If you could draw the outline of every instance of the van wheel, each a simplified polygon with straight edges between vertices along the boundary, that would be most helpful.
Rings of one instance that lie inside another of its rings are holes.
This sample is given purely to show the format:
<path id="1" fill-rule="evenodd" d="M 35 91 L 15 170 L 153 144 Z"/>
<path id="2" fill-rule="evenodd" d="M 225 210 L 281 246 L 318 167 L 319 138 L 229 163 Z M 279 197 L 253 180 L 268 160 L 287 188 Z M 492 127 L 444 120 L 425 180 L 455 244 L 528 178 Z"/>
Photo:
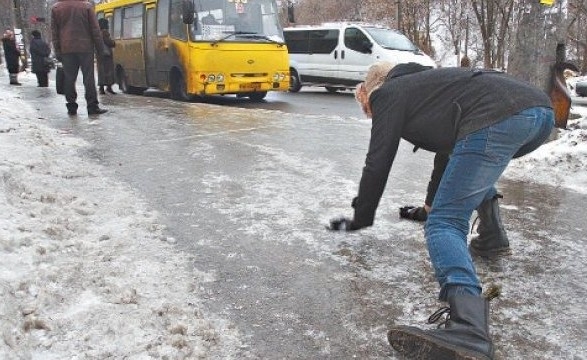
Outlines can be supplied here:
<path id="1" fill-rule="evenodd" d="M 302 87 L 300 78 L 296 70 L 292 69 L 290 69 L 290 81 L 289 92 L 298 92 L 300 91 Z"/>
<path id="2" fill-rule="evenodd" d="M 175 100 L 184 101 L 191 101 L 191 96 L 187 92 L 186 85 L 182 75 L 176 70 L 171 72 L 170 79 L 170 97 Z"/>
<path id="3" fill-rule="evenodd" d="M 129 85 L 128 80 L 128 78 L 124 70 L 125 69 L 121 69 L 117 72 L 118 84 L 119 88 L 121 89 L 123 93 L 127 94 L 138 95 L 142 95 L 145 89 L 140 87 L 136 87 Z"/>
<path id="4" fill-rule="evenodd" d="M 339 89 L 340 88 L 332 87 L 328 87 L 328 86 L 324 88 L 330 93 L 337 93 Z"/>
<path id="5" fill-rule="evenodd" d="M 268 92 L 253 92 L 248 95 L 249 99 L 253 101 L 260 101 L 264 99 L 266 97 L 267 93 Z"/>

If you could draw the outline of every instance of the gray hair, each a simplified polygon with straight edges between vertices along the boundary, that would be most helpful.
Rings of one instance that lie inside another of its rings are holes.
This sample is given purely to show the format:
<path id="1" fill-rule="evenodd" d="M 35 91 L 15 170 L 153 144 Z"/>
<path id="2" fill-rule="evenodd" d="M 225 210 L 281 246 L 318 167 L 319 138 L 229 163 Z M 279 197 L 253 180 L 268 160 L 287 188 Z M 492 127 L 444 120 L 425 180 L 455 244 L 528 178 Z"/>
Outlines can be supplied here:
<path id="1" fill-rule="evenodd" d="M 364 84 L 365 89 L 367 93 L 367 97 L 370 97 L 373 91 L 377 90 L 384 82 L 389 72 L 394 68 L 395 64 L 388 62 L 383 61 L 381 62 L 377 62 L 371 65 L 366 76 Z"/>

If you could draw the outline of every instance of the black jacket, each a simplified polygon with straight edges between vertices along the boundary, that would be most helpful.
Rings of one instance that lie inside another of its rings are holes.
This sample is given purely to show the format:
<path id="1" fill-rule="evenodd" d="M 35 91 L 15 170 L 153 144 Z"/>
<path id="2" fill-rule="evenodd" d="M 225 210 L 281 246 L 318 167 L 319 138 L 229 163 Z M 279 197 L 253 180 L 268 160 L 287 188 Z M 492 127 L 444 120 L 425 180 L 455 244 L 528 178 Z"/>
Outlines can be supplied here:
<path id="1" fill-rule="evenodd" d="M 15 74 L 19 73 L 20 69 L 20 52 L 18 48 L 14 39 L 4 38 L 2 40 L 3 44 L 4 56 L 5 56 L 6 66 L 10 74 Z"/>
<path id="2" fill-rule="evenodd" d="M 540 106 L 551 107 L 550 100 L 545 92 L 529 84 L 515 79 L 503 73 L 486 70 L 459 68 L 441 68 L 422 71 L 422 67 L 415 64 L 396 65 L 390 72 L 384 84 L 370 95 L 372 118 L 371 138 L 357 198 L 352 202 L 355 209 L 353 227 L 358 228 L 372 225 L 377 207 L 384 190 L 401 138 L 419 147 L 434 152 L 450 152 L 456 141 L 475 131 L 497 123 L 525 109 Z"/>
<path id="3" fill-rule="evenodd" d="M 38 73 L 49 72 L 50 68 L 44 59 L 50 55 L 51 51 L 49 45 L 45 41 L 40 38 L 33 38 L 31 41 L 29 50 L 31 55 L 32 67 L 32 73 Z"/>

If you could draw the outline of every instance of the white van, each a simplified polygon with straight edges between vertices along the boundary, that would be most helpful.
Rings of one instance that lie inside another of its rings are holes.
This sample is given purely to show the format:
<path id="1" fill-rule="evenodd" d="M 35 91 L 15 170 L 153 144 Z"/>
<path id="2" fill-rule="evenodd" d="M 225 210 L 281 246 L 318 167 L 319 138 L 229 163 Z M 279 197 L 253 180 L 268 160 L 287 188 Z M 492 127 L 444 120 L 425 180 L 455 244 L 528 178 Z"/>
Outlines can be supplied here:
<path id="1" fill-rule="evenodd" d="M 354 88 L 359 82 L 363 81 L 371 64 L 378 61 L 389 61 L 395 64 L 413 62 L 428 66 L 437 67 L 436 63 L 427 55 L 420 51 L 406 36 L 395 30 L 373 25 L 350 23 L 326 23 L 319 26 L 300 26 L 285 28 L 284 34 L 290 58 L 290 70 L 291 74 L 290 91 L 295 92 L 299 91 L 303 85 L 314 86 L 324 86 L 328 91 L 333 92 L 344 89 Z"/>

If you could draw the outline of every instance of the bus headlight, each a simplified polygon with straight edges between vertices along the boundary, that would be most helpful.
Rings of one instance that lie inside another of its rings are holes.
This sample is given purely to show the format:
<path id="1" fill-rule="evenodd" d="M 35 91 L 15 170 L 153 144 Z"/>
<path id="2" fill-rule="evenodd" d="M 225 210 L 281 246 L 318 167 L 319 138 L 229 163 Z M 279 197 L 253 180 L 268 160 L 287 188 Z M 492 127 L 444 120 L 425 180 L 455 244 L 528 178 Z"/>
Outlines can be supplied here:
<path id="1" fill-rule="evenodd" d="M 288 76 L 284 73 L 275 73 L 273 77 L 273 81 L 275 82 L 279 82 L 284 81 L 287 77 Z"/>
<path id="2" fill-rule="evenodd" d="M 212 83 L 216 81 L 216 76 L 213 74 L 209 74 L 207 78 L 207 82 L 210 83 Z"/>
<path id="3" fill-rule="evenodd" d="M 224 82 L 225 78 L 224 80 L 224 75 L 222 74 L 218 74 L 216 77 L 217 82 L 221 83 Z"/>

